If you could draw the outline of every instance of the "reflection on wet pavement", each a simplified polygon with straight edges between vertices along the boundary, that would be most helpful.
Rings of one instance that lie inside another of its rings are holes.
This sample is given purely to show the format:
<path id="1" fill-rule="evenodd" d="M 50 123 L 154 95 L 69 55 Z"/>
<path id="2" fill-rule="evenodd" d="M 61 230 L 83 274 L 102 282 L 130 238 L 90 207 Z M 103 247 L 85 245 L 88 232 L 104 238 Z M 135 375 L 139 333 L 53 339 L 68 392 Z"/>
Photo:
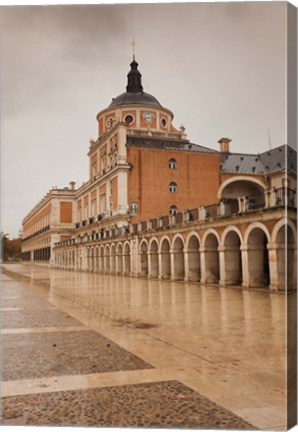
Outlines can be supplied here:
<path id="1" fill-rule="evenodd" d="M 238 415 L 261 429 L 275 429 L 284 428 L 286 424 L 286 391 L 285 296 L 263 292 L 203 286 L 196 284 L 152 280 L 47 269 L 40 267 L 15 265 L 5 267 L 10 271 L 19 272 L 23 276 L 18 280 L 35 281 L 35 290 L 47 300 L 85 325 L 104 336 L 158 370 L 164 371 L 166 377 L 176 380 Z M 6 300 L 5 307 L 18 307 L 18 303 L 13 298 L 11 304 Z M 295 295 L 290 295 L 288 301 L 295 302 Z"/>

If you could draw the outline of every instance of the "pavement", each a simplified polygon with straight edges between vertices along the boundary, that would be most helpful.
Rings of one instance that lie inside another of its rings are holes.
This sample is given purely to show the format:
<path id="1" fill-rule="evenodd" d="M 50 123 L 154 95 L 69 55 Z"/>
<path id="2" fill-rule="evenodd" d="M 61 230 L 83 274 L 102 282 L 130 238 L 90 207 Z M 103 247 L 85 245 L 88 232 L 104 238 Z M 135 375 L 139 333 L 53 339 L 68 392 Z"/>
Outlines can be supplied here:
<path id="1" fill-rule="evenodd" d="M 2 425 L 69 426 L 211 429 L 286 429 L 285 340 L 285 296 L 221 288 L 203 287 L 196 284 L 186 284 L 56 270 L 35 266 L 12 264 L 2 266 L 1 310 L 2 360 Z"/>

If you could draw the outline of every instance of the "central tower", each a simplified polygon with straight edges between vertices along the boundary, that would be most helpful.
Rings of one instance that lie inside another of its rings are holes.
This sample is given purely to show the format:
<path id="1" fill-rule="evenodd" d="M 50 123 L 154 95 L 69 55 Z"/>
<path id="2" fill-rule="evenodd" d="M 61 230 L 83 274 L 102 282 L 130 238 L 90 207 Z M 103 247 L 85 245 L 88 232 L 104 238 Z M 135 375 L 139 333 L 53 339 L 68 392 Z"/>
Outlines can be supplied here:
<path id="1" fill-rule="evenodd" d="M 126 91 L 114 98 L 108 107 L 98 113 L 97 117 L 99 138 L 106 133 L 118 123 L 124 124 L 127 128 L 127 133 L 130 134 L 146 135 L 159 137 L 162 136 L 177 139 L 181 138 L 185 139 L 185 136 L 178 130 L 173 127 L 172 123 L 174 116 L 172 112 L 168 109 L 163 107 L 157 99 L 152 95 L 143 91 L 142 79 L 142 75 L 139 70 L 137 62 L 134 57 L 130 65 L 130 70 L 127 76 L 127 82 Z"/>

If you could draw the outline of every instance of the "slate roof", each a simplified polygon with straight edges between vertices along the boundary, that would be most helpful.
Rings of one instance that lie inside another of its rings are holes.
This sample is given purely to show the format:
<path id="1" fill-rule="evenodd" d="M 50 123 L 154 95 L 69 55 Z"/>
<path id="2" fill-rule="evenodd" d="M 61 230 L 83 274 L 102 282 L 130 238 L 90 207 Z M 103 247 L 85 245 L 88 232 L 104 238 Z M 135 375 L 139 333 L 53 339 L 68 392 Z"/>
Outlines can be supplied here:
<path id="1" fill-rule="evenodd" d="M 287 145 L 283 145 L 259 154 L 226 153 L 221 154 L 221 167 L 220 165 L 221 172 L 228 173 L 255 174 L 268 174 L 284 170 L 286 169 L 286 162 L 288 165 L 288 170 L 294 173 L 297 171 L 297 155 L 296 151 Z"/>
<path id="2" fill-rule="evenodd" d="M 149 148 L 154 149 L 162 149 L 176 151 L 183 151 L 201 153 L 211 153 L 215 154 L 219 153 L 218 151 L 202 146 L 192 143 L 186 140 L 177 140 L 164 138 L 142 137 L 138 137 L 131 136 L 127 137 L 127 146 L 129 147 Z"/>
<path id="3" fill-rule="evenodd" d="M 158 100 L 153 96 L 147 93 L 142 91 L 143 92 L 133 93 L 125 92 L 115 98 L 113 98 L 111 103 L 110 103 L 109 107 L 121 105 L 133 104 L 137 104 L 150 105 L 155 106 L 162 107 Z"/>
<path id="4" fill-rule="evenodd" d="M 128 147 L 133 147 L 157 149 L 201 153 L 205 153 L 220 154 L 221 159 L 220 168 L 221 172 L 226 173 L 253 174 L 263 175 L 285 170 L 287 163 L 289 172 L 296 174 L 297 170 L 297 152 L 287 145 L 283 145 L 259 154 L 229 153 L 222 153 L 216 150 L 192 143 L 187 140 L 177 140 L 165 138 L 128 136 L 127 141 Z"/>

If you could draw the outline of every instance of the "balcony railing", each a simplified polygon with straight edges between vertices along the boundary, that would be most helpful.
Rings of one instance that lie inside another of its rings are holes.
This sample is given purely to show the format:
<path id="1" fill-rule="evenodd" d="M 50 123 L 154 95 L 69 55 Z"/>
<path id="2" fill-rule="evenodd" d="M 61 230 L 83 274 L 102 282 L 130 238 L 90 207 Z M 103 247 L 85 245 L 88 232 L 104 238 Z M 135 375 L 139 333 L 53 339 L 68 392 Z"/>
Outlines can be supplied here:
<path id="1" fill-rule="evenodd" d="M 296 191 L 288 188 L 283 187 L 275 190 L 276 197 L 275 198 L 275 204 L 278 206 L 286 206 L 294 208 L 295 206 L 295 201 Z"/>
<path id="2" fill-rule="evenodd" d="M 254 210 L 261 209 L 265 207 L 265 197 L 263 192 L 260 193 L 251 195 L 246 197 L 247 203 L 247 210 Z"/>
<path id="3" fill-rule="evenodd" d="M 205 207 L 205 215 L 206 219 L 215 218 L 220 217 L 220 209 L 219 205 L 215 204 L 216 205 L 210 205 Z"/>
<path id="4" fill-rule="evenodd" d="M 97 234 L 92 236 L 93 241 L 120 237 L 137 234 L 159 229 L 160 230 L 167 229 L 176 225 L 184 223 L 191 223 L 197 221 L 207 221 L 212 219 L 248 213 L 268 208 L 281 207 L 286 207 L 296 208 L 296 191 L 288 188 L 278 188 L 270 191 L 232 199 L 228 199 L 218 204 L 208 205 L 178 213 L 172 216 L 168 215 L 137 223 L 125 226 L 107 229 L 103 227 Z M 92 240 L 86 236 L 76 240 L 59 242 L 55 244 L 56 248 L 74 244 L 82 241 L 87 242 Z M 86 225 L 88 221 L 83 221 L 82 226 Z M 98 219 L 102 220 L 102 215 L 98 215 Z"/>
<path id="5" fill-rule="evenodd" d="M 21 239 L 22 242 L 24 242 L 32 239 L 48 231 L 49 231 L 50 227 L 50 225 L 48 225 L 44 227 L 35 232 L 28 236 Z"/>

